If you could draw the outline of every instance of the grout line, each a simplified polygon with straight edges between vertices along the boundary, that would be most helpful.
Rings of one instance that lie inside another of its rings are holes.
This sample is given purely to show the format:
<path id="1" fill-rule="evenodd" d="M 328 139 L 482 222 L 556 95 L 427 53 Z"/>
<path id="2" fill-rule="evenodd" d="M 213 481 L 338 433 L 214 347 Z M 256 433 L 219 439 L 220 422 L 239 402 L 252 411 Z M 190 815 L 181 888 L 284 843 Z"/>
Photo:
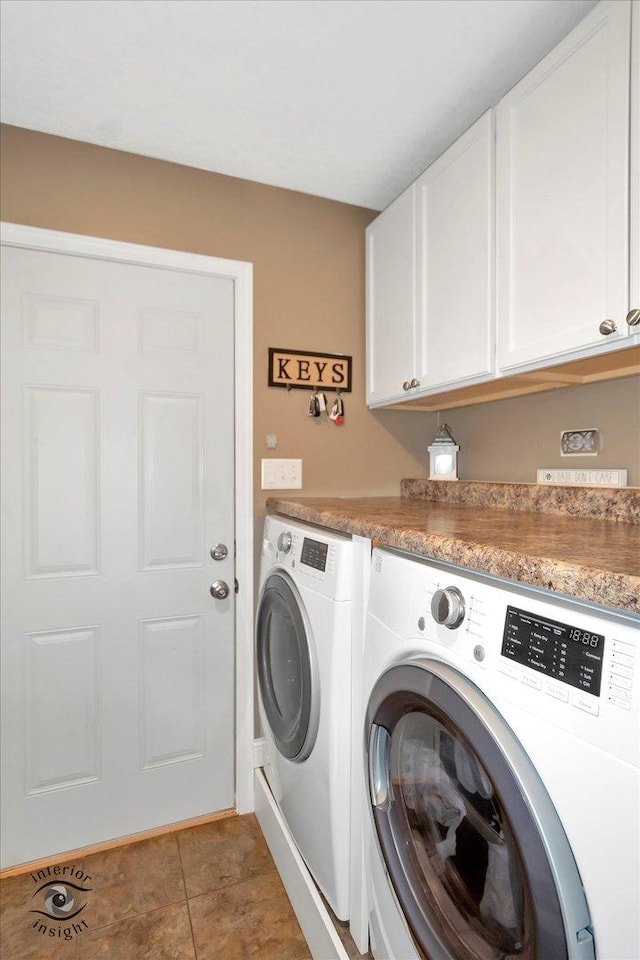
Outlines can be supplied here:
<path id="1" fill-rule="evenodd" d="M 220 893 L 225 890 L 228 890 L 242 883 L 246 883 L 255 880 L 261 879 L 272 874 L 280 875 L 275 867 L 267 871 L 247 877 L 244 877 L 222 886 L 213 888 L 187 897 L 187 901 L 198 899 L 201 897 Z"/>
<path id="2" fill-rule="evenodd" d="M 175 900 L 162 904 L 154 906 L 142 911 L 122 917 L 112 919 L 98 925 L 91 925 L 89 929 L 96 931 L 104 929 L 107 927 L 134 920 L 152 913 L 187 901 L 185 897 L 184 899 Z"/>
<path id="3" fill-rule="evenodd" d="M 192 940 L 194 960 L 198 960 L 198 954 L 190 906 L 190 901 L 201 897 L 219 893 L 232 888 L 239 884 L 261 879 L 272 875 L 279 876 L 276 866 L 272 861 L 268 869 L 233 881 L 222 886 L 207 890 L 192 897 L 188 897 L 185 869 L 179 839 L 180 833 L 195 829 L 186 825 L 182 830 L 171 831 L 174 835 L 184 894 L 184 897 L 176 899 L 166 903 L 156 905 L 123 917 L 113 918 L 97 925 L 91 924 L 90 929 L 96 932 L 103 931 L 111 927 L 117 928 L 121 924 L 139 919 L 149 914 L 165 910 L 171 906 L 186 903 Z M 301 956 L 300 960 L 307 960 L 310 954 L 308 952 Z M 76 942 L 73 957 L 77 956 L 78 944 Z M 284 896 L 290 904 L 290 900 L 284 889 Z M 92 857 L 91 853 L 85 856 Z"/>
<path id="4" fill-rule="evenodd" d="M 197 960 L 198 956 L 192 917 L 190 907 L 189 898 L 187 894 L 187 885 L 184 866 L 179 839 L 179 832 L 176 836 L 176 842 L 180 866 L 182 877 L 183 887 L 185 894 L 185 900 L 187 908 L 190 929 L 193 948 L 193 957 Z"/>

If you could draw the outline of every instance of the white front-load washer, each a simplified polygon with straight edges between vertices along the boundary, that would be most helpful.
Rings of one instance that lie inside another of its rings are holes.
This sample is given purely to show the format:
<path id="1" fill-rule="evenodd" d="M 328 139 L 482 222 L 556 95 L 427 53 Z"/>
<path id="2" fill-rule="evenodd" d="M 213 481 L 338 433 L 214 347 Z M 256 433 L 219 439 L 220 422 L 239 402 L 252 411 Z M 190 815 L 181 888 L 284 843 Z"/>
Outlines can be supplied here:
<path id="1" fill-rule="evenodd" d="M 370 868 L 369 904 L 371 947 L 375 960 L 465 960 L 593 958 L 600 960 L 636 960 L 640 957 L 639 618 L 455 567 L 384 550 L 374 550 L 364 645 L 365 761 L 370 815 L 367 846 Z"/>
<path id="2" fill-rule="evenodd" d="M 350 848 L 351 698 L 352 541 L 349 537 L 277 516 L 266 517 L 260 569 L 260 588 L 256 620 L 256 657 L 262 730 L 266 743 L 265 776 L 295 842 L 313 878 L 339 920 L 349 918 Z"/>

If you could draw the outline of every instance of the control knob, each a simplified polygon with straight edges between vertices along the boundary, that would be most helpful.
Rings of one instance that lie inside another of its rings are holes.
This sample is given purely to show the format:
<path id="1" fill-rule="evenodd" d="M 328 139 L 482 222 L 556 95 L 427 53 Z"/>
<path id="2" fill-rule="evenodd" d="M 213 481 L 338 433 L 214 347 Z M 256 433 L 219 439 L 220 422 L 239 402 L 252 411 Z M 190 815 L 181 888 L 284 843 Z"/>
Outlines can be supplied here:
<path id="1" fill-rule="evenodd" d="M 292 542 L 292 534 L 288 531 L 284 531 L 279 534 L 277 544 L 279 549 L 282 553 L 287 554 L 291 550 Z"/>
<path id="2" fill-rule="evenodd" d="M 445 626 L 449 629 L 455 629 L 463 621 L 465 614 L 465 602 L 462 594 L 454 585 L 446 588 L 436 590 L 432 598 L 431 605 L 431 612 L 434 619 L 437 623 Z"/>

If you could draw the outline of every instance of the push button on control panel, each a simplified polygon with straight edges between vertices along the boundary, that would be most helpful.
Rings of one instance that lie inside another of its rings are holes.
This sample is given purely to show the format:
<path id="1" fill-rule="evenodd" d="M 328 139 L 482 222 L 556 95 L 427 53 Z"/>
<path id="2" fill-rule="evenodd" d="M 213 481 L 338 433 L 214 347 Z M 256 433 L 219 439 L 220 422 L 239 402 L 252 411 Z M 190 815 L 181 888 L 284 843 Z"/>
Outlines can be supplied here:
<path id="1" fill-rule="evenodd" d="M 594 716 L 598 716 L 599 712 L 599 707 L 598 703 L 587 699 L 579 695 L 572 695 L 572 702 L 573 706 L 581 710 Z"/>
<path id="2" fill-rule="evenodd" d="M 635 650 L 633 646 L 617 639 L 612 639 L 609 669 L 605 694 L 608 703 L 625 710 L 631 710 L 633 679 L 633 672 L 635 661 Z"/>
<path id="3" fill-rule="evenodd" d="M 616 663 L 611 666 L 611 675 L 617 677 L 622 677 L 626 678 L 631 679 L 633 675 L 633 668 Z"/>
<path id="4" fill-rule="evenodd" d="M 567 689 L 555 685 L 547 681 L 544 685 L 544 691 L 547 695 L 564 703 L 568 703 L 569 699 L 569 693 Z"/>

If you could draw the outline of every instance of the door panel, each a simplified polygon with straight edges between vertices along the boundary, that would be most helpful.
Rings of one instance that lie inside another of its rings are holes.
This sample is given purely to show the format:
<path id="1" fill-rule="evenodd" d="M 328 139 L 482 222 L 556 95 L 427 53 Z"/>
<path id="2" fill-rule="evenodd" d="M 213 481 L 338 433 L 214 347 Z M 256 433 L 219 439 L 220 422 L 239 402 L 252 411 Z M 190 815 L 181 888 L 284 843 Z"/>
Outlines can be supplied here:
<path id="1" fill-rule="evenodd" d="M 200 564 L 203 553 L 204 518 L 203 513 L 203 422 L 202 398 L 165 394 L 142 394 L 140 418 L 141 425 L 140 448 L 141 482 L 140 542 L 143 552 L 141 563 L 144 570 L 160 567 L 180 568 Z"/>
<path id="2" fill-rule="evenodd" d="M 26 640 L 27 733 L 26 737 L 27 777 L 27 797 L 55 788 L 99 779 L 101 771 L 101 748 L 98 704 L 100 637 L 99 627 L 92 627 L 28 634 Z M 60 702 L 73 705 L 73 709 L 60 716 Z M 51 717 L 61 717 L 59 724 L 51 723 Z M 83 723 L 77 723 L 78 716 L 82 717 Z"/>
<path id="3" fill-rule="evenodd" d="M 216 602 L 208 591 L 215 576 L 234 584 L 234 282 L 226 277 L 6 246 L 3 250 L 3 563 L 2 635 L 4 708 L 3 835 L 6 864 L 24 861 L 231 807 L 234 803 L 234 595 Z M 216 564 L 207 549 L 217 541 L 230 545 L 229 557 Z"/>
<path id="4" fill-rule="evenodd" d="M 23 390 L 26 429 L 24 459 L 25 549 L 25 574 L 26 578 L 69 576 L 98 573 L 98 393 L 94 390 L 25 386 Z"/>

